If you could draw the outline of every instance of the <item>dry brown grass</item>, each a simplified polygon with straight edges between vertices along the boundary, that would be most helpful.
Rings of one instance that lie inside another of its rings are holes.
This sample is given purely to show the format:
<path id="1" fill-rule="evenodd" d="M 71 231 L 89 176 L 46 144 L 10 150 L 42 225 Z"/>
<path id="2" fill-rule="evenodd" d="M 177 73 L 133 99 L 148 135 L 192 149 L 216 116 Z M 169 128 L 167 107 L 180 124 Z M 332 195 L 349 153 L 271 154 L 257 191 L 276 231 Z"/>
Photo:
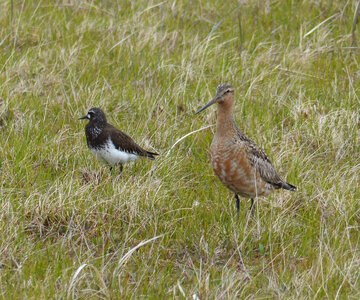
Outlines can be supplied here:
<path id="1" fill-rule="evenodd" d="M 214 1 L 137 1 L 125 2 L 85 1 L 4 1 L 0 3 L 0 71 L 0 152 L 2 156 L 0 167 L 0 289 L 2 298 L 190 298 L 195 295 L 202 299 L 265 298 L 359 298 L 359 219 L 359 57 L 358 48 L 352 45 L 351 26 L 357 1 L 242 1 L 240 6 Z M 215 123 L 215 110 L 195 117 L 193 113 L 213 96 L 216 86 L 222 82 L 232 83 L 237 89 L 236 117 L 240 127 L 266 151 L 281 174 L 298 187 L 297 193 L 279 192 L 268 198 L 258 199 L 255 221 L 249 217 L 247 201 L 241 202 L 240 222 L 236 222 L 234 197 L 215 178 L 208 164 L 207 153 L 214 127 L 196 131 Z M 155 162 L 143 160 L 126 166 L 122 176 L 111 176 L 106 168 L 94 160 L 86 147 L 83 125 L 76 119 L 93 106 L 103 107 L 111 123 L 132 135 L 142 146 L 162 153 Z"/>

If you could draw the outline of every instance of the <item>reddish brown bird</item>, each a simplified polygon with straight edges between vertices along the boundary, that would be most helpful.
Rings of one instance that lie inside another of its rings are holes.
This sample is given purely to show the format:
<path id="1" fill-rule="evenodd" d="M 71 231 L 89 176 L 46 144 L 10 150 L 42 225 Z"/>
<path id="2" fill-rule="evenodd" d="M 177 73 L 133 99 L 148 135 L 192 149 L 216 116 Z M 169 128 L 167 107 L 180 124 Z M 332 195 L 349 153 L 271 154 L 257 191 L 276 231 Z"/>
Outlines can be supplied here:
<path id="1" fill-rule="evenodd" d="M 216 103 L 218 104 L 218 112 L 216 128 L 216 132 L 210 148 L 210 163 L 215 173 L 222 183 L 231 191 L 235 193 L 237 213 L 239 215 L 239 196 L 252 199 L 250 208 L 252 216 L 254 215 L 254 198 L 258 196 L 266 196 L 276 189 L 282 188 L 291 191 L 295 191 L 296 187 L 283 180 L 278 174 L 263 150 L 247 137 L 236 125 L 233 113 L 235 99 L 233 86 L 228 84 L 220 84 L 217 88 L 215 97 L 206 105 L 195 113 L 197 114 Z"/>

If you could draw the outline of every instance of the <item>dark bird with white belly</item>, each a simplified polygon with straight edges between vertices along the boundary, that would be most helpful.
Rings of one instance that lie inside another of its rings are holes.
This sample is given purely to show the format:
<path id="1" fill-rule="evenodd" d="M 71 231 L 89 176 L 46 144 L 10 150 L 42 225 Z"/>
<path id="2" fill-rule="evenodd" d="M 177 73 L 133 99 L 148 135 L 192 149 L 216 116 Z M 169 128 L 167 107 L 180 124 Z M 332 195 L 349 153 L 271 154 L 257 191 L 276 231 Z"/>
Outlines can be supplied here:
<path id="1" fill-rule="evenodd" d="M 80 120 L 87 119 L 90 120 L 85 127 L 87 146 L 97 159 L 110 166 L 110 172 L 115 165 L 120 165 L 120 173 L 123 169 L 123 164 L 136 160 L 141 157 L 148 158 L 154 160 L 157 153 L 148 151 L 137 145 L 131 137 L 108 123 L 104 112 L 99 108 L 91 108 L 86 115 L 80 118 Z"/>

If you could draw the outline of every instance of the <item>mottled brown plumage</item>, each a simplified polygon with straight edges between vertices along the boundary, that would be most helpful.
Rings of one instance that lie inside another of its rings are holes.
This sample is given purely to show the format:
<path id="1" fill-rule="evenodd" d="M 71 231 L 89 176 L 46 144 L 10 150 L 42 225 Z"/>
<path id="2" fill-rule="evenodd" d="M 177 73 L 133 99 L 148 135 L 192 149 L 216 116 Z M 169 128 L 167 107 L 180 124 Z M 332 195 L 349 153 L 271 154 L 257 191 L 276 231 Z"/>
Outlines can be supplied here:
<path id="1" fill-rule="evenodd" d="M 296 187 L 282 180 L 266 155 L 263 150 L 247 137 L 236 125 L 233 114 L 234 100 L 234 88 L 228 84 L 220 84 L 217 88 L 216 96 L 205 106 L 196 113 L 198 113 L 217 102 L 218 104 L 218 112 L 216 128 L 216 132 L 210 148 L 210 163 L 215 173 L 222 183 L 230 190 L 235 193 L 237 210 L 239 212 L 239 200 L 238 195 L 252 200 L 251 209 L 252 215 L 254 212 L 254 198 L 258 196 L 264 196 L 269 194 L 275 189 L 281 188 L 294 191 Z"/>

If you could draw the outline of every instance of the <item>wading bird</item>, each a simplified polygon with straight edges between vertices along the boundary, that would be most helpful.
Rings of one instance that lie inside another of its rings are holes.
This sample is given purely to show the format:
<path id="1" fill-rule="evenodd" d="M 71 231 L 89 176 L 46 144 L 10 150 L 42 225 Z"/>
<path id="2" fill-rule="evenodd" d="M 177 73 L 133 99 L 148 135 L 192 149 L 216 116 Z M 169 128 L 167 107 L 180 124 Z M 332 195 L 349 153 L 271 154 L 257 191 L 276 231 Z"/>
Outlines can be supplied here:
<path id="1" fill-rule="evenodd" d="M 78 118 L 81 120 L 86 119 L 90 120 L 85 127 L 87 146 L 97 159 L 110 166 L 110 171 L 112 172 L 113 167 L 118 164 L 120 165 L 120 172 L 122 172 L 124 163 L 134 161 L 140 157 L 145 157 L 154 160 L 157 153 L 145 150 L 135 143 L 133 139 L 125 133 L 116 128 L 108 123 L 104 112 L 99 108 L 91 108 L 85 116 Z"/>
<path id="2" fill-rule="evenodd" d="M 239 207 L 240 205 L 239 196 L 252 199 L 250 208 L 252 217 L 254 214 L 254 198 L 270 194 L 273 190 L 282 188 L 291 191 L 295 191 L 296 187 L 283 180 L 278 174 L 263 150 L 247 137 L 236 125 L 233 113 L 235 99 L 233 86 L 226 84 L 220 84 L 217 88 L 215 97 L 206 105 L 195 113 L 197 114 L 216 103 L 218 104 L 218 111 L 216 127 L 216 132 L 210 148 L 210 163 L 215 173 L 222 183 L 231 191 L 235 194 L 237 213 L 239 217 Z"/>

